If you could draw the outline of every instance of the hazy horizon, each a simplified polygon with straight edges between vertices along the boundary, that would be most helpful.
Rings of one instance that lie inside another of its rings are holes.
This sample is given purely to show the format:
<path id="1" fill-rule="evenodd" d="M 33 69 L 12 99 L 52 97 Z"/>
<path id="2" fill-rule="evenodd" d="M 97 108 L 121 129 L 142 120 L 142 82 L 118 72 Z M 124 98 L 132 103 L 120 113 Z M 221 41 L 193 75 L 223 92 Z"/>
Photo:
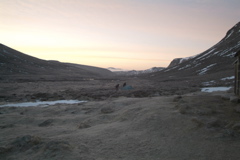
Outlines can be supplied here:
<path id="1" fill-rule="evenodd" d="M 221 0 L 202 1 L 198 0 L 118 0 L 65 0 L 61 1 L 57 0 L 41 0 L 37 1 L 31 0 L 0 0 L 0 31 L 1 43 L 27 54 L 35 57 L 47 60 L 57 60 L 63 62 L 67 62 L 100 67 L 105 68 L 112 67 L 127 70 L 142 70 L 154 67 L 164 67 L 168 66 L 172 59 L 176 58 L 193 56 L 202 52 L 213 46 L 223 38 L 229 29 L 239 22 L 240 9 L 239 11 L 240 1 L 236 0 L 231 0 L 227 1 Z"/>

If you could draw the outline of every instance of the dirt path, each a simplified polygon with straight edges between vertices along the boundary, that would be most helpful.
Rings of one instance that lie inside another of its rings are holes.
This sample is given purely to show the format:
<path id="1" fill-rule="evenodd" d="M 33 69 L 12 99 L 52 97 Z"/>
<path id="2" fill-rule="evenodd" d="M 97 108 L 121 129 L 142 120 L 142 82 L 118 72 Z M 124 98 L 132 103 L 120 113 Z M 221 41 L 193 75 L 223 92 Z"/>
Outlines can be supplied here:
<path id="1" fill-rule="evenodd" d="M 103 101 L 93 101 L 82 104 L 68 105 L 57 105 L 43 108 L 39 107 L 19 108 L 0 108 L 0 125 L 1 129 L 0 136 L 0 159 L 72 159 L 95 160 L 116 160 L 120 159 L 131 160 L 163 160 L 187 160 L 191 159 L 204 160 L 228 159 L 233 160 L 238 159 L 240 155 L 239 151 L 240 145 L 238 136 L 227 135 L 224 130 L 212 127 L 208 128 L 204 126 L 205 122 L 200 122 L 201 116 L 188 113 L 182 114 L 177 106 L 184 101 L 189 104 L 187 99 L 181 98 L 174 103 L 174 95 L 167 97 L 139 98 L 124 98 L 126 97 L 113 98 Z"/>

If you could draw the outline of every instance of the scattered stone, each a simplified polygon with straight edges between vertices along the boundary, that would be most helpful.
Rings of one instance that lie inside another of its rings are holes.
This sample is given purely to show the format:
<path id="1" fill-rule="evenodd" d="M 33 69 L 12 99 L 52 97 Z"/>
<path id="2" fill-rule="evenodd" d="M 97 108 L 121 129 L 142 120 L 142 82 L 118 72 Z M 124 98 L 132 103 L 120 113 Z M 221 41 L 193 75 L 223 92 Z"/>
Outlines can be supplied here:
<path id="1" fill-rule="evenodd" d="M 236 96 L 231 96 L 230 98 L 230 102 L 234 103 L 238 103 L 239 102 L 239 98 Z"/>
<path id="2" fill-rule="evenodd" d="M 90 153 L 89 150 L 88 146 L 84 145 L 86 144 L 80 144 L 82 145 L 78 146 L 78 149 L 81 154 L 89 154 Z"/>
<path id="3" fill-rule="evenodd" d="M 182 100 L 182 96 L 177 96 L 173 98 L 173 102 L 178 102 L 181 98 Z"/>
<path id="4" fill-rule="evenodd" d="M 200 118 L 195 117 L 190 120 L 198 125 L 196 126 L 198 127 L 202 127 L 204 124 L 205 123 L 201 121 L 203 120 L 198 119 Z"/>
<path id="5" fill-rule="evenodd" d="M 232 128 L 232 127 L 234 124 L 234 122 L 232 122 L 228 123 L 225 127 L 226 128 Z"/>
<path id="6" fill-rule="evenodd" d="M 236 106 L 238 107 L 235 107 L 234 111 L 235 109 L 235 112 L 240 113 L 240 106 Z"/>
<path id="7" fill-rule="evenodd" d="M 9 152 L 11 149 L 12 148 L 6 147 L 0 147 L 0 154 L 3 154 Z"/>
<path id="8" fill-rule="evenodd" d="M 221 98 L 224 100 L 230 100 L 230 97 L 232 96 L 228 95 L 221 95 Z"/>
<path id="9" fill-rule="evenodd" d="M 111 107 L 104 107 L 101 109 L 101 113 L 107 114 L 110 113 L 114 112 L 114 109 Z"/>
<path id="10" fill-rule="evenodd" d="M 82 129 L 92 127 L 90 125 L 83 122 L 84 123 L 80 123 L 78 126 L 78 129 Z"/>
<path id="11" fill-rule="evenodd" d="M 10 128 L 14 127 L 14 124 L 9 124 L 7 125 L 1 125 L 0 127 L 1 129 Z"/>
<path id="12" fill-rule="evenodd" d="M 51 94 L 47 93 L 37 93 L 35 94 L 34 94 L 30 97 L 34 97 L 34 99 L 38 99 L 42 101 L 46 101 L 50 98 L 48 97 L 51 97 Z"/>
<path id="13" fill-rule="evenodd" d="M 175 107 L 178 109 L 181 114 L 186 114 L 187 112 L 190 108 L 188 105 L 189 104 L 182 103 L 181 104 L 177 104 Z"/>
<path id="14" fill-rule="evenodd" d="M 210 120 L 207 124 L 207 128 L 222 128 L 226 125 L 223 121 L 216 119 L 212 119 L 214 120 Z"/>
<path id="15" fill-rule="evenodd" d="M 235 130 L 240 131 L 240 123 L 237 123 L 231 127 L 233 128 L 231 129 Z"/>
<path id="16" fill-rule="evenodd" d="M 197 114 L 201 116 L 206 115 L 211 115 L 216 113 L 217 111 L 213 109 L 209 108 L 200 108 L 202 109 L 198 109 L 196 112 L 195 110 L 196 114 Z"/>
<path id="17" fill-rule="evenodd" d="M 232 129 L 226 128 L 228 129 L 226 129 L 223 131 L 222 132 L 220 135 L 221 138 L 234 138 L 239 137 L 239 134 L 235 131 Z"/>
<path id="18" fill-rule="evenodd" d="M 161 95 L 159 94 L 161 93 L 157 92 L 153 94 L 153 97 L 159 97 Z"/>
<path id="19" fill-rule="evenodd" d="M 57 151 L 70 151 L 72 147 L 71 147 L 69 143 L 65 141 L 51 141 L 47 143 L 46 144 L 44 148 L 44 151 L 47 152 L 51 152 L 53 153 Z"/>
<path id="20" fill-rule="evenodd" d="M 36 145 L 40 144 L 41 142 L 41 138 L 36 136 L 26 135 L 22 137 L 18 137 L 10 144 L 10 148 L 13 149 L 19 150 L 21 151 L 25 151 Z"/>
<path id="21" fill-rule="evenodd" d="M 53 119 L 49 119 L 43 122 L 38 125 L 40 127 L 46 127 L 52 125 Z"/>

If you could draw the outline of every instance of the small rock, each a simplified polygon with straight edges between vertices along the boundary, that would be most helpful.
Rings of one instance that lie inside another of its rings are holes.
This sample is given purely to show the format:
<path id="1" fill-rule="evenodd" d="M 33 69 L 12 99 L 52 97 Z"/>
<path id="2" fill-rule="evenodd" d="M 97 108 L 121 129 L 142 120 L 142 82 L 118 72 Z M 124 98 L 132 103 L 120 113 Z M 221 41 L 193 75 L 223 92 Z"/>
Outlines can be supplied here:
<path id="1" fill-rule="evenodd" d="M 10 124 L 6 125 L 1 125 L 0 128 L 2 129 L 6 128 L 10 128 L 14 127 L 14 124 Z"/>
<path id="2" fill-rule="evenodd" d="M 195 117 L 190 120 L 198 125 L 196 126 L 199 127 L 200 127 L 204 125 L 204 121 L 203 123 L 202 120 L 198 119 L 200 118 Z"/>
<path id="3" fill-rule="evenodd" d="M 26 135 L 22 137 L 18 137 L 10 144 L 10 148 L 14 149 L 15 150 L 25 151 L 36 145 L 40 144 L 41 142 L 41 138 L 40 138 L 36 136 Z"/>
<path id="4" fill-rule="evenodd" d="M 207 128 L 221 128 L 225 126 L 224 122 L 217 119 L 216 119 L 209 121 L 207 124 Z"/>
<path id="5" fill-rule="evenodd" d="M 61 155 L 57 153 L 68 152 L 70 152 L 72 149 L 72 147 L 68 142 L 64 141 L 51 141 L 47 143 L 46 142 L 44 149 L 43 148 L 44 152 L 43 154 L 47 157 L 51 157 L 49 158 L 56 157 L 56 155 Z"/>
<path id="6" fill-rule="evenodd" d="M 79 129 L 82 129 L 92 127 L 90 125 L 83 122 L 84 123 L 80 123 L 78 126 Z"/>
<path id="7" fill-rule="evenodd" d="M 10 148 L 4 147 L 0 147 L 0 154 L 3 154 L 10 151 L 12 149 Z"/>
<path id="8" fill-rule="evenodd" d="M 178 102 L 181 98 L 182 100 L 182 96 L 176 96 L 175 98 L 174 96 L 173 102 Z"/>
<path id="9" fill-rule="evenodd" d="M 237 123 L 231 127 L 233 128 L 231 129 L 236 130 L 240 130 L 240 123 Z"/>
<path id="10" fill-rule="evenodd" d="M 224 100 L 230 100 L 230 97 L 232 96 L 227 95 L 223 95 L 220 97 Z"/>
<path id="11" fill-rule="evenodd" d="M 234 103 L 238 103 L 239 102 L 239 98 L 236 96 L 231 96 L 230 98 L 230 102 Z"/>
<path id="12" fill-rule="evenodd" d="M 110 113 L 114 112 L 114 109 L 111 107 L 105 107 L 101 109 L 101 113 L 107 114 Z"/>
<path id="13" fill-rule="evenodd" d="M 49 119 L 43 122 L 38 125 L 39 127 L 43 127 L 50 126 L 52 124 L 53 120 L 54 119 Z"/>
<path id="14" fill-rule="evenodd" d="M 153 94 L 153 97 L 159 97 L 161 95 L 159 94 L 161 93 L 157 92 Z"/>
<path id="15" fill-rule="evenodd" d="M 235 109 L 236 112 L 239 113 L 240 113 L 240 106 L 237 106 Z"/>

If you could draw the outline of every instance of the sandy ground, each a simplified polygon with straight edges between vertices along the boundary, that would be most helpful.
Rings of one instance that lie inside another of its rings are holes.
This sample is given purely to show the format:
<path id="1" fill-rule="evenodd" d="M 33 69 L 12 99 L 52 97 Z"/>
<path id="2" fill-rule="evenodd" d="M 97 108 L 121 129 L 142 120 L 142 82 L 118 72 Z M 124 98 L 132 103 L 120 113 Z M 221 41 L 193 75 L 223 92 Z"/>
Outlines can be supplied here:
<path id="1" fill-rule="evenodd" d="M 160 96 L 140 98 L 132 97 L 109 97 L 103 100 L 93 100 L 85 103 L 77 104 L 57 104 L 53 106 L 45 107 L 32 107 L 22 108 L 6 107 L 0 108 L 0 159 L 6 159 L 13 160 L 17 159 L 26 160 L 34 159 L 55 160 L 63 159 L 96 160 L 193 160 L 236 160 L 240 158 L 240 135 L 240 106 L 229 101 L 229 93 L 221 92 L 221 94 L 205 93 L 196 93 L 186 94 L 179 96 Z"/>

